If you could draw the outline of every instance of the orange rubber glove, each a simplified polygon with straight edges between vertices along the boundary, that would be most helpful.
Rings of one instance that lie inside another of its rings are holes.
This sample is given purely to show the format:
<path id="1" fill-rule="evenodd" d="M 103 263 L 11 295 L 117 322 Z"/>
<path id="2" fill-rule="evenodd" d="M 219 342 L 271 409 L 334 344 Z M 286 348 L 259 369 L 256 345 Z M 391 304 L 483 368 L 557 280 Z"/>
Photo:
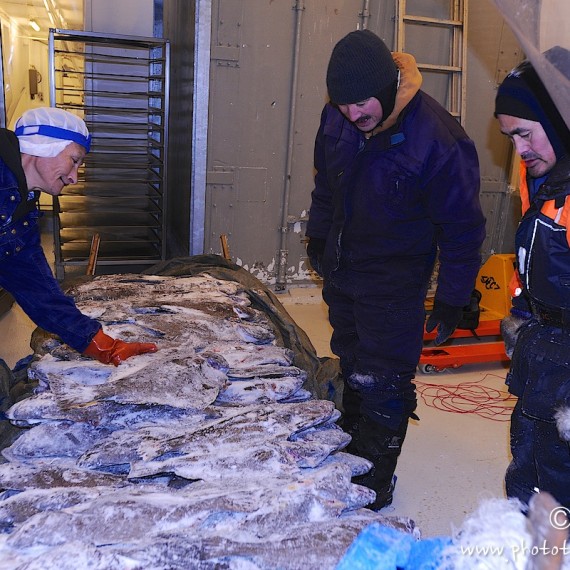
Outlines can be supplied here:
<path id="1" fill-rule="evenodd" d="M 101 328 L 93 338 L 91 342 L 82 354 L 96 359 L 105 364 L 113 364 L 116 366 L 132 356 L 158 351 L 158 347 L 152 343 L 128 343 L 111 337 L 106 335 Z"/>

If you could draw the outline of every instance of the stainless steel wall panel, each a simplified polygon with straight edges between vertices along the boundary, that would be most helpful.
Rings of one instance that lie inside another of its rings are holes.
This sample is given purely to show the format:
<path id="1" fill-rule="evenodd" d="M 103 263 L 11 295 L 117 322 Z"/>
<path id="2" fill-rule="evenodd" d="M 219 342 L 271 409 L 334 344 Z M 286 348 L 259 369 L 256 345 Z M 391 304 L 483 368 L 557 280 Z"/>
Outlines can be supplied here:
<path id="1" fill-rule="evenodd" d="M 225 216 L 221 203 L 232 209 L 232 232 L 229 238 L 231 255 L 268 283 L 274 283 L 282 234 L 286 231 L 290 260 L 286 269 L 288 281 L 306 282 L 308 276 L 304 261 L 303 226 L 313 185 L 313 146 L 322 107 L 327 97 L 325 81 L 326 64 L 335 43 L 341 36 L 362 24 L 360 2 L 332 1 L 320 2 L 306 1 L 301 3 L 217 0 L 212 7 L 212 58 L 210 88 L 210 118 L 208 140 L 208 172 L 231 167 L 235 172 L 234 187 L 238 201 L 221 199 L 222 188 L 207 184 L 206 210 L 209 220 L 204 248 L 206 252 L 220 252 L 219 234 L 225 224 L 216 223 L 215 216 Z M 302 18 L 298 60 L 298 83 L 295 94 L 291 92 L 295 71 L 295 36 L 298 18 Z M 290 186 L 290 199 L 284 207 L 286 185 Z M 293 120 L 293 138 L 289 140 L 288 128 Z M 283 229 L 282 219 L 290 220 Z M 287 173 L 288 157 L 291 171 Z M 289 144 L 293 155 L 288 156 Z"/>
<path id="2" fill-rule="evenodd" d="M 167 38 L 171 45 L 171 71 L 169 80 L 171 108 L 169 127 L 168 178 L 169 182 L 168 197 L 170 206 L 166 213 L 168 231 L 167 236 L 167 257 L 188 255 L 197 242 L 199 246 L 195 253 L 201 252 L 203 245 L 204 220 L 205 162 L 206 149 L 208 85 L 209 79 L 210 21 L 208 17 L 210 9 L 210 0 L 164 0 L 161 11 L 162 27 L 155 32 L 157 36 Z M 199 85 L 201 89 L 195 89 L 193 85 Z"/>
<path id="3" fill-rule="evenodd" d="M 487 236 L 483 246 L 483 259 L 494 253 L 511 253 L 514 249 L 514 235 L 520 215 L 520 198 L 511 183 L 512 162 L 517 160 L 509 139 L 500 133 L 498 122 L 494 117 L 494 104 L 497 87 L 511 69 L 521 61 L 524 56 L 516 39 L 491 0 L 472 0 L 469 5 L 468 82 L 466 123 L 465 129 L 476 144 L 479 157 L 481 174 L 481 200 L 487 220 Z"/>
<path id="4" fill-rule="evenodd" d="M 212 2 L 211 55 L 209 90 L 209 105 L 204 252 L 221 253 L 220 234 L 229 234 L 231 256 L 269 284 L 274 283 L 281 255 L 280 244 L 282 236 L 286 237 L 286 277 L 289 285 L 313 283 L 307 268 L 303 239 L 313 183 L 313 146 L 322 107 L 327 99 L 325 78 L 328 61 L 335 43 L 348 32 L 365 26 L 380 35 L 391 49 L 395 47 L 395 0 L 311 0 L 284 2 L 268 2 L 264 0 L 216 0 Z M 466 113 L 466 130 L 477 145 L 481 164 L 483 204 L 488 218 L 488 238 L 484 246 L 484 257 L 495 251 L 508 252 L 517 205 L 508 182 L 511 157 L 510 144 L 498 131 L 493 114 L 494 99 L 497 83 L 521 56 L 517 44 L 491 0 L 473 0 L 469 5 Z M 441 62 L 450 51 L 450 39 L 444 33 L 418 25 L 409 51 L 418 59 Z M 451 0 L 408 0 L 407 12 L 434 18 L 449 18 Z M 423 89 L 443 103 L 448 97 L 448 85 L 435 73 L 424 71 Z M 506 208 L 511 212 L 503 229 L 493 227 L 506 219 L 494 214 Z M 296 52 L 296 28 L 300 21 L 300 41 Z M 255 199 L 242 202 L 243 192 L 254 195 Z M 292 151 L 289 172 L 287 163 L 289 147 Z M 263 169 L 264 180 L 256 178 Z M 294 126 L 289 139 L 288 127 Z M 258 198 L 265 191 L 266 199 Z"/>

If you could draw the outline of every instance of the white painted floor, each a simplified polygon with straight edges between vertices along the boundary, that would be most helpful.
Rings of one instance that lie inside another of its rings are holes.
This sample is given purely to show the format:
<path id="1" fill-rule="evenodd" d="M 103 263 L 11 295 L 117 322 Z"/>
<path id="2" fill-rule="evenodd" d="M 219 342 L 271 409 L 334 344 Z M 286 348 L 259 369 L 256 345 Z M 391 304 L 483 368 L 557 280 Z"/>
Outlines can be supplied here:
<path id="1" fill-rule="evenodd" d="M 413 519 L 425 537 L 448 535 L 461 524 L 466 514 L 473 512 L 483 497 L 504 497 L 503 476 L 509 460 L 508 441 L 508 413 L 495 415 L 493 419 L 482 417 L 474 413 L 459 413 L 435 409 L 433 398 L 419 399 L 418 415 L 421 421 L 411 423 L 396 473 L 398 480 L 393 504 L 382 511 L 385 515 L 402 515 Z M 322 301 L 319 288 L 296 288 L 279 295 L 279 299 L 298 324 L 309 336 L 319 356 L 332 356 L 329 346 L 331 330 L 328 323 L 326 307 Z M 499 399 L 504 396 L 504 379 L 507 369 L 501 364 L 488 363 L 475 365 L 469 365 L 435 374 L 417 374 L 417 385 L 430 384 L 437 387 L 430 390 L 455 390 L 458 384 L 477 382 L 476 387 Z M 31 334 L 35 327 L 18 306 L 14 305 L 10 311 L 0 318 L 0 355 L 12 369 L 19 359 L 31 353 L 29 345 Z M 472 411 L 476 405 L 455 397 L 454 406 Z M 499 401 L 499 412 L 503 405 Z"/>
<path id="2" fill-rule="evenodd" d="M 504 497 L 503 477 L 509 461 L 509 408 L 514 402 L 502 402 L 507 396 L 504 381 L 508 368 L 500 363 L 481 363 L 466 365 L 434 374 L 417 374 L 416 383 L 426 396 L 425 401 L 420 397 L 417 411 L 420 421 L 411 422 L 396 472 L 398 478 L 393 504 L 383 509 L 382 514 L 406 516 L 413 519 L 425 537 L 448 535 L 462 523 L 466 515 L 472 513 L 484 497 Z M 326 306 L 322 301 L 319 288 L 296 288 L 279 296 L 279 300 L 297 323 L 309 336 L 319 356 L 333 356 L 329 347 L 331 329 L 328 323 Z M 463 413 L 447 411 L 434 407 L 438 401 L 464 411 Z M 469 400 L 449 395 L 457 393 L 461 383 L 464 396 L 469 388 Z M 450 396 L 437 401 L 429 395 L 437 391 Z M 478 407 L 482 416 L 473 412 Z"/>

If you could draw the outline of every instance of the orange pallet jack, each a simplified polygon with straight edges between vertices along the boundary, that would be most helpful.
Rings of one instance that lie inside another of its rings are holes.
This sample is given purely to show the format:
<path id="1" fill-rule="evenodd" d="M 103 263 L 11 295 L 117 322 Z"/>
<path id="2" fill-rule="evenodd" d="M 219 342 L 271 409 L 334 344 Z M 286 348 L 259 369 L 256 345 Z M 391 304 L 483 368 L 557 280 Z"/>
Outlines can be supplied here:
<path id="1" fill-rule="evenodd" d="M 457 329 L 447 342 L 437 347 L 430 346 L 436 335 L 436 330 L 428 334 L 424 329 L 424 344 L 418 368 L 423 373 L 440 372 L 447 368 L 455 368 L 471 363 L 508 361 L 501 336 L 500 325 L 501 319 L 510 313 L 511 299 L 508 287 L 513 271 L 514 254 L 496 254 L 491 256 L 481 268 L 477 277 L 476 288 L 481 292 L 479 325 L 474 331 Z M 433 298 L 425 301 L 428 314 L 433 306 Z"/>

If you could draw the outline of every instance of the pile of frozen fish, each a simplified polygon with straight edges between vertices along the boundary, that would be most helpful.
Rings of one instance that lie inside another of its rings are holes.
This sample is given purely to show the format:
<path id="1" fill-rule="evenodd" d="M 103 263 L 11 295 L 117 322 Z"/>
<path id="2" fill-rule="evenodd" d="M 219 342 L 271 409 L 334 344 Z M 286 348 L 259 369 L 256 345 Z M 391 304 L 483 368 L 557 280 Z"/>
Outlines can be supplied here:
<path id="1" fill-rule="evenodd" d="M 350 482 L 352 477 L 369 471 L 369 462 L 342 451 L 351 438 L 336 425 L 339 415 L 332 401 L 316 399 L 303 387 L 309 372 L 295 365 L 295 352 L 278 344 L 273 323 L 266 313 L 254 307 L 246 289 L 239 283 L 202 274 L 191 276 L 130 275 L 101 276 L 80 284 L 70 291 L 82 311 L 99 320 L 107 333 L 122 340 L 157 343 L 159 352 L 134 357 L 115 367 L 84 358 L 50 336 L 43 339 L 27 374 L 38 383 L 35 393 L 13 405 L 6 413 L 13 424 L 22 428 L 22 434 L 2 452 L 5 461 L 0 466 L 0 569 L 150 569 L 259 569 L 334 568 L 358 533 L 373 521 L 416 534 L 412 521 L 381 516 L 363 508 L 373 500 L 373 491 Z"/>

